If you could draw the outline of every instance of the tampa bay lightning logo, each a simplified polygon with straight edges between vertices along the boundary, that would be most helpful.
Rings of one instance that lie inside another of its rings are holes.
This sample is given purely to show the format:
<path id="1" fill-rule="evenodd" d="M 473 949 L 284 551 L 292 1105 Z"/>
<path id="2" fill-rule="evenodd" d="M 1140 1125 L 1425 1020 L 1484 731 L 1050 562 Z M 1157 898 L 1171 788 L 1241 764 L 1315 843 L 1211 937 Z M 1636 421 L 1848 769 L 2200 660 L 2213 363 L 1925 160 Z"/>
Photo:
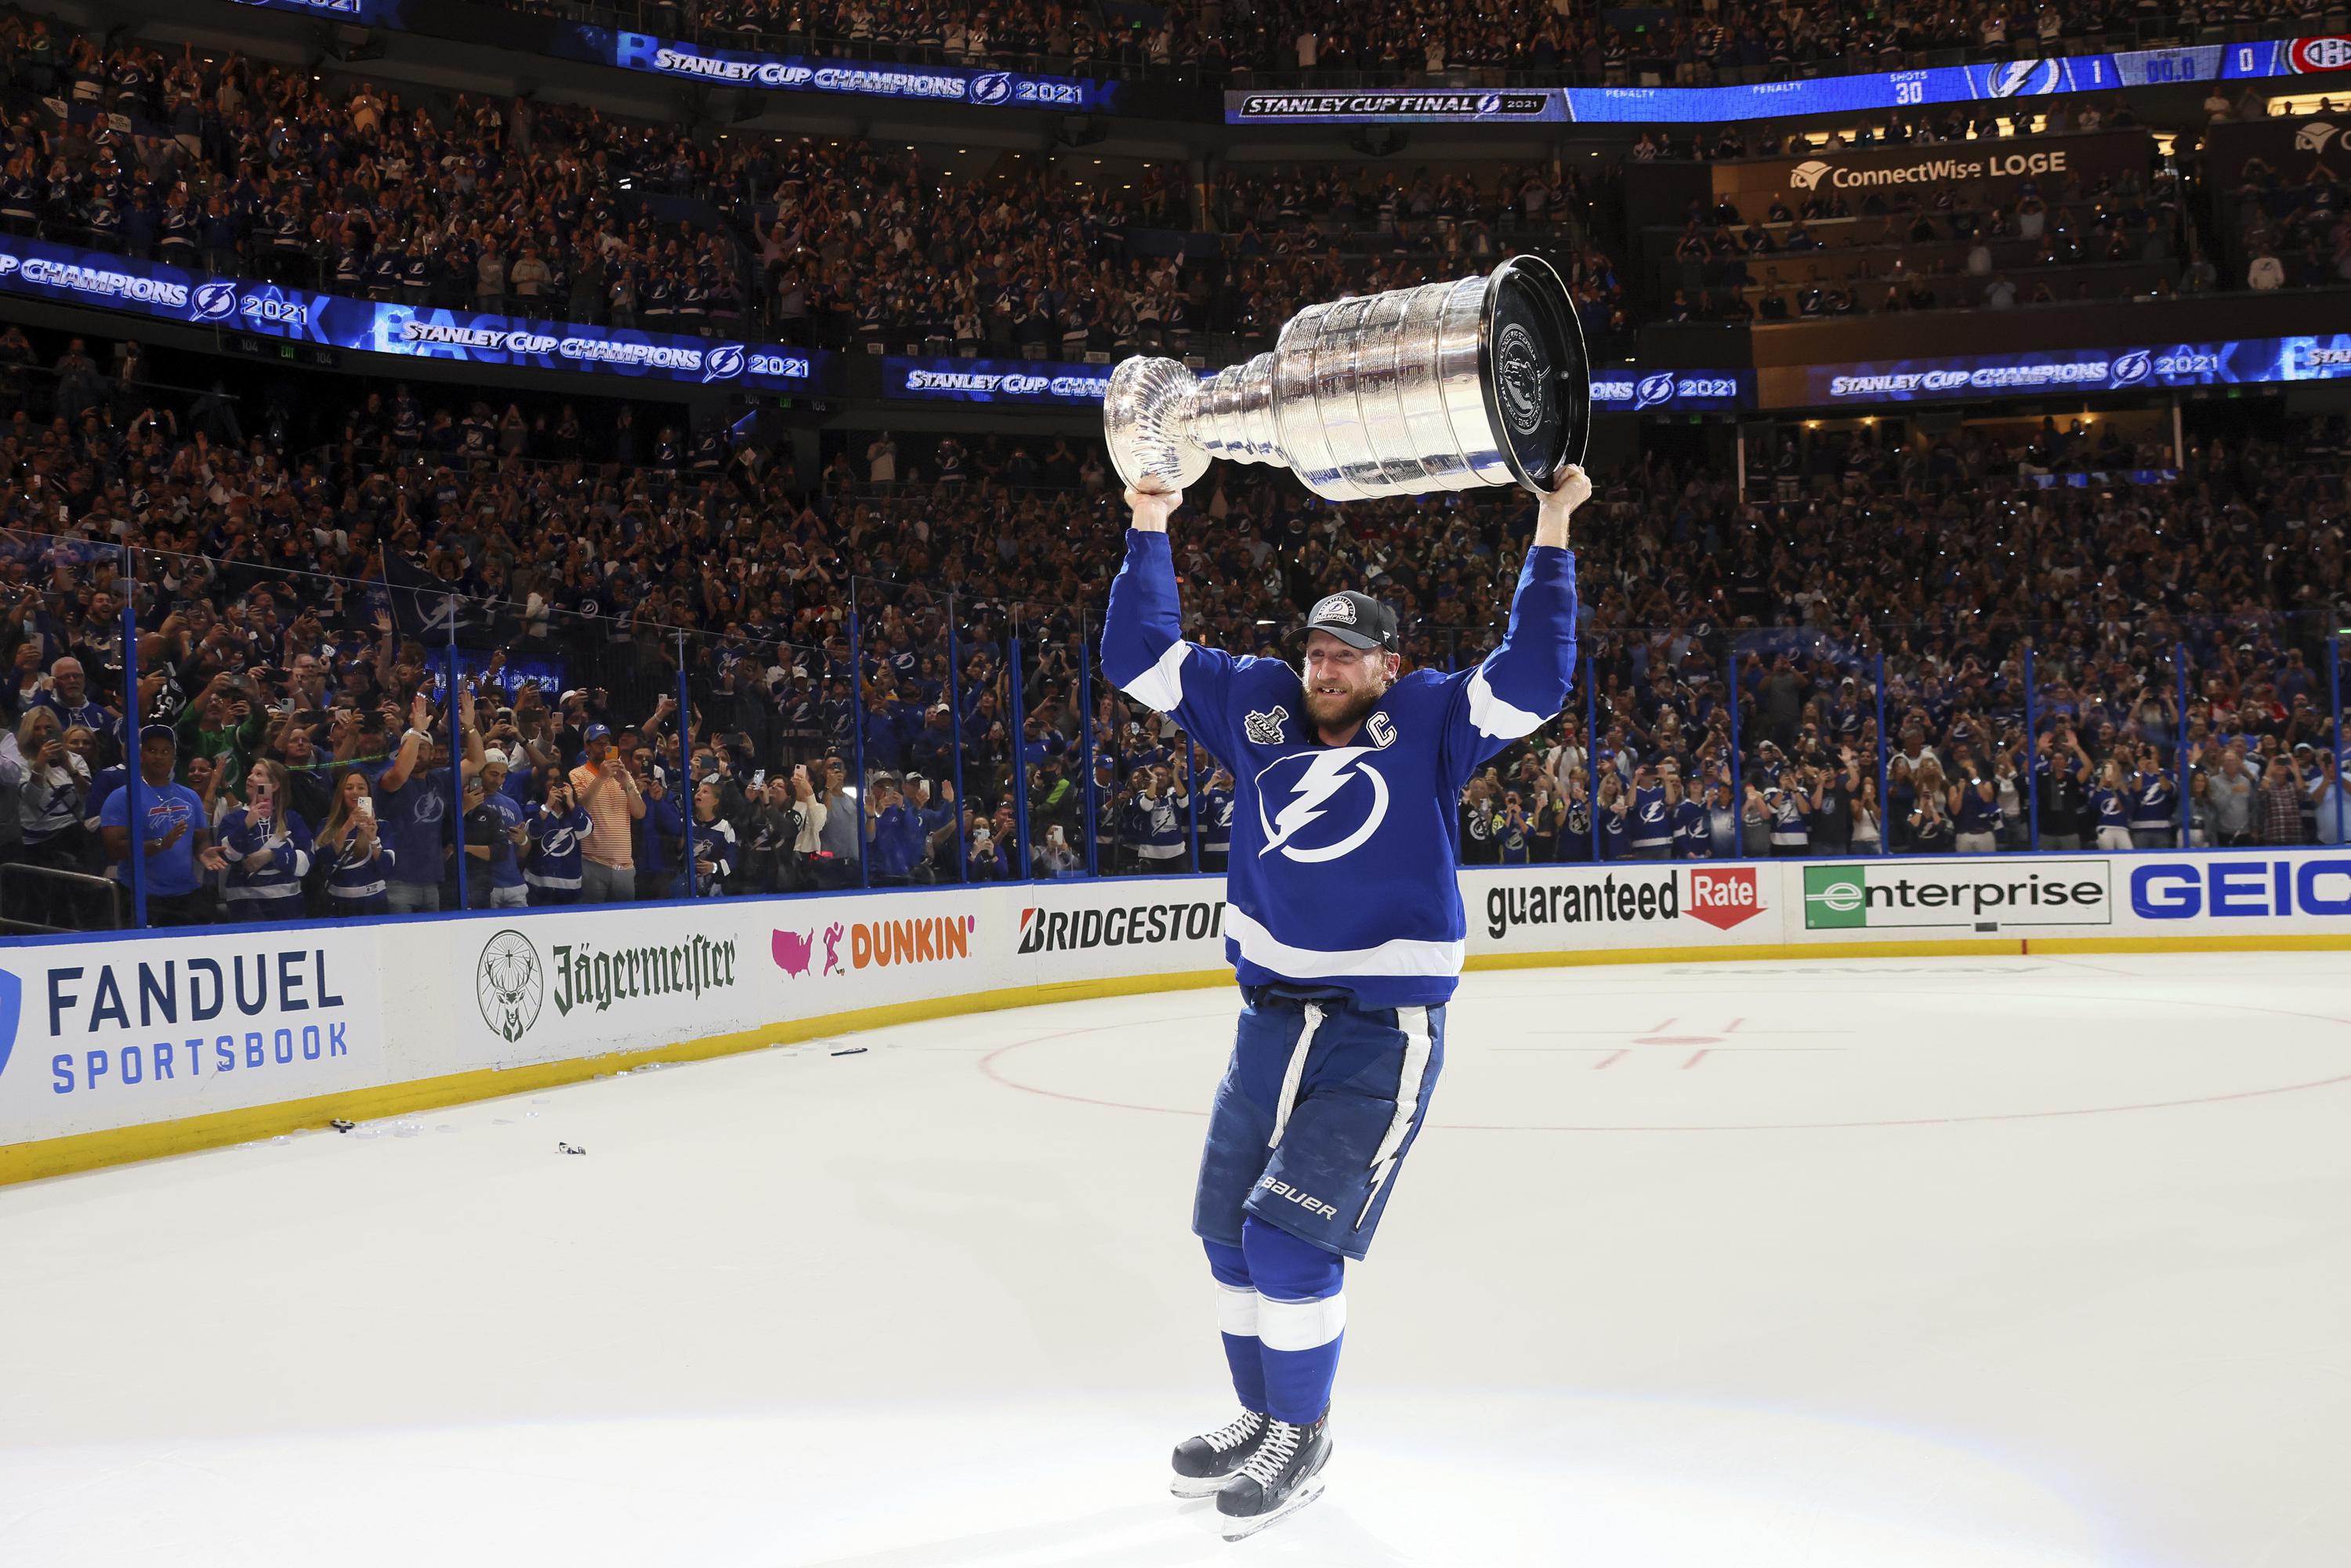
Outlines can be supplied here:
<path id="1" fill-rule="evenodd" d="M 1675 382 L 1673 375 L 1667 371 L 1642 377 L 1635 388 L 1635 404 L 1636 409 L 1644 409 L 1667 402 L 1673 395 Z"/>
<path id="2" fill-rule="evenodd" d="M 741 374 L 745 367 L 746 358 L 744 350 L 739 344 L 723 343 L 713 348 L 704 356 L 702 380 L 706 382 L 734 379 Z"/>
<path id="3" fill-rule="evenodd" d="M 2125 352 L 2112 361 L 2110 372 L 2113 384 L 2118 387 L 2135 384 L 2147 379 L 2151 372 L 2151 355 L 2147 350 L 2141 350 Z"/>
<path id="4" fill-rule="evenodd" d="M 2019 60 L 1986 68 L 1985 86 L 1988 96 L 1998 98 L 2041 96 L 2057 91 L 2063 76 L 2063 61 L 2053 58 L 2046 60 Z"/>
<path id="5" fill-rule="evenodd" d="M 1480 96 L 1478 101 L 1477 113 L 1480 115 L 1491 115 L 1497 113 L 1501 106 L 1501 97 L 1498 94 L 1488 93 Z"/>
<path id="6" fill-rule="evenodd" d="M 1008 72 L 988 72 L 971 78 L 968 90 L 969 101 L 976 105 L 986 106 L 1000 105 L 1010 100 L 1012 94 L 1012 78 Z"/>
<path id="7" fill-rule="evenodd" d="M 227 319 L 235 314 L 237 307 L 237 292 L 235 283 L 216 280 L 201 285 L 191 294 L 191 315 L 193 319 L 200 321 Z"/>
<path id="8" fill-rule="evenodd" d="M 1313 863 L 1341 859 L 1369 841 L 1383 823 L 1390 802 L 1389 788 L 1381 773 L 1367 760 L 1374 747 L 1353 746 L 1296 752 L 1277 759 L 1255 776 L 1258 806 L 1264 840 L 1259 857 L 1278 851 L 1292 862 Z"/>

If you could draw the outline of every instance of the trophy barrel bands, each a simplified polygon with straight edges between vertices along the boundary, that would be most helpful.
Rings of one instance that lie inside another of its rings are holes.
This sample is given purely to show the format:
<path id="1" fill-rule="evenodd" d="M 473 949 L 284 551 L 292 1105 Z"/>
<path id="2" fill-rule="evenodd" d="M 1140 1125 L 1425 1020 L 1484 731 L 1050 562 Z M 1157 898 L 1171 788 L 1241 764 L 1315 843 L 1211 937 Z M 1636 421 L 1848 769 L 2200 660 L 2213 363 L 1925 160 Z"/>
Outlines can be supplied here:
<path id="1" fill-rule="evenodd" d="M 1505 261 L 1491 275 L 1314 305 L 1285 323 L 1274 350 L 1201 382 L 1173 360 L 1131 359 L 1114 371 L 1104 409 L 1106 436 L 1121 476 L 1141 488 L 1177 488 L 1197 478 L 1214 456 L 1288 465 L 1319 496 L 1344 501 L 1511 483 L 1545 492 L 1560 465 L 1583 458 L 1590 423 L 1589 363 L 1571 297 L 1554 270 L 1536 257 Z"/>

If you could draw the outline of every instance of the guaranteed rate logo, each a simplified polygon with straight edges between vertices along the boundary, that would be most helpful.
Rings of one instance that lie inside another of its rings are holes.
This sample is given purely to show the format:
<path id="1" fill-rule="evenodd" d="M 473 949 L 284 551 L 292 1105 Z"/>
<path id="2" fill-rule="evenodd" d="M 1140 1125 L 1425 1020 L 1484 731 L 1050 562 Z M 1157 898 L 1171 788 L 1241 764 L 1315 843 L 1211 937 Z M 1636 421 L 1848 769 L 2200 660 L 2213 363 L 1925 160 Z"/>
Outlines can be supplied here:
<path id="1" fill-rule="evenodd" d="M 1757 869 L 1752 866 L 1660 865 L 1646 873 L 1630 864 L 1604 875 L 1555 883 L 1513 878 L 1488 889 L 1485 908 L 1488 936 L 1499 941 L 1516 928 L 1530 926 L 1676 923 L 1686 917 L 1726 932 L 1763 913 L 1767 907 Z"/>

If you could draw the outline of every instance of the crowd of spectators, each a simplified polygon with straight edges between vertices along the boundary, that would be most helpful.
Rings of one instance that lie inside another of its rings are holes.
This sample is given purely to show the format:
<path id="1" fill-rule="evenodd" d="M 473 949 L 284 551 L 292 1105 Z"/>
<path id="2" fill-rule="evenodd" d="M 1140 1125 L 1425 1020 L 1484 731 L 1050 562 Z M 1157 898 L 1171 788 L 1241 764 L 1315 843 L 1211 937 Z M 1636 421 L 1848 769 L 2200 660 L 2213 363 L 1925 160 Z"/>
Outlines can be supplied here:
<path id="1" fill-rule="evenodd" d="M 1733 200 L 1695 201 L 1671 248 L 1662 319 L 1781 320 L 1862 311 L 2010 306 L 2105 297 L 2155 298 L 2210 289 L 2219 280 L 2184 217 L 2177 176 L 2158 171 L 2028 179 L 1991 196 L 1949 183 L 1925 193 L 1907 186 L 1869 190 L 1856 198 L 1834 189 L 1778 193 L 1759 213 L 1744 214 Z"/>
<path id="2" fill-rule="evenodd" d="M 2320 0 L 2185 0 L 2178 5 L 2130 0 L 1938 5 L 1898 4 L 1868 7 L 1791 7 L 1740 3 L 1621 11 L 1557 0 L 1519 0 L 1501 5 L 1457 0 L 1345 11 L 1320 0 L 1267 0 L 1243 8 L 1225 0 L 1226 63 L 1259 71 L 1449 79 L 1499 86 L 1502 80 L 1614 86 L 1716 85 L 1852 70 L 1892 70 L 1959 50 L 1972 59 L 1998 60 L 2199 37 L 2210 27 L 2248 37 L 2296 28 L 2324 31 L 2329 8 Z"/>
<path id="3" fill-rule="evenodd" d="M 2351 196 L 2326 162 L 2314 157 L 2298 179 L 2288 179 L 2265 160 L 2252 156 L 2237 172 L 2232 211 L 2235 244 L 2248 258 L 2243 283 L 2252 290 L 2339 286 L 2351 282 Z"/>
<path id="4" fill-rule="evenodd" d="M 1 858 L 64 876 L 0 873 L 0 916 L 41 925 L 105 925 L 128 840 L 126 768 L 143 769 L 152 915 L 183 920 L 402 909 L 474 904 L 719 893 L 1220 864 L 1232 782 L 1160 717 L 1106 687 L 1085 654 L 1120 554 L 1123 512 L 1099 454 L 1078 443 L 873 436 L 804 486 L 758 447 L 664 431 L 626 450 L 610 428 L 371 392 L 329 448 L 294 453 L 207 406 L 152 405 L 78 341 L 45 369 L 14 329 L 0 336 L 9 487 L 0 498 L 0 718 Z M 2184 778 L 2192 831 L 2210 842 L 2334 841 L 2336 758 L 2325 645 L 2345 606 L 2345 430 L 2304 421 L 2273 439 L 2199 437 L 2173 473 L 2168 453 L 2053 426 L 2024 444 L 1863 431 L 1790 447 L 1765 490 L 1741 497 L 1722 473 L 1648 455 L 1604 476 L 1577 527 L 1590 674 L 1565 712 L 1464 792 L 1465 852 L 1474 860 L 1957 850 L 2174 841 Z M 1416 660 L 1461 666 L 1496 638 L 1532 511 L 1516 492 L 1329 507 L 1263 471 L 1219 468 L 1192 494 L 1176 539 L 1192 635 L 1238 650 L 1273 651 L 1303 606 L 1333 586 L 1365 587 L 1397 608 Z M 138 713 L 121 712 L 124 596 L 137 604 Z M 2039 474 L 2138 476 L 2043 489 Z"/>

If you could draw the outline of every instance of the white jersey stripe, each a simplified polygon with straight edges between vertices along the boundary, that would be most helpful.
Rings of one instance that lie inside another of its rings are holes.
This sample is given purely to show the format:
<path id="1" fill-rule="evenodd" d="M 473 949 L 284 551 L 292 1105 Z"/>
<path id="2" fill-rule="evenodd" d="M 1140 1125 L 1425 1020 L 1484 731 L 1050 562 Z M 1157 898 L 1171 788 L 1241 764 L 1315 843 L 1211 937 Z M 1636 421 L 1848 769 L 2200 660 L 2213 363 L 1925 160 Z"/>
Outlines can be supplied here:
<path id="1" fill-rule="evenodd" d="M 1164 715 L 1173 714 L 1183 700 L 1181 667 L 1189 651 L 1189 643 L 1179 641 L 1169 645 L 1154 665 L 1138 674 L 1121 689 L 1155 711 Z"/>
<path id="2" fill-rule="evenodd" d="M 1235 906 L 1227 906 L 1225 932 L 1249 962 L 1276 974 L 1303 979 L 1352 976 L 1458 976 L 1462 968 L 1467 941 L 1432 941 L 1398 937 L 1368 948 L 1323 950 L 1293 946 L 1277 940 L 1265 927 Z"/>
<path id="3" fill-rule="evenodd" d="M 1487 665 L 1482 663 L 1473 674 L 1467 688 L 1471 723 L 1482 736 L 1497 738 L 1518 738 L 1531 733 L 1544 722 L 1545 716 L 1531 713 L 1510 705 L 1495 693 L 1488 680 Z"/>

